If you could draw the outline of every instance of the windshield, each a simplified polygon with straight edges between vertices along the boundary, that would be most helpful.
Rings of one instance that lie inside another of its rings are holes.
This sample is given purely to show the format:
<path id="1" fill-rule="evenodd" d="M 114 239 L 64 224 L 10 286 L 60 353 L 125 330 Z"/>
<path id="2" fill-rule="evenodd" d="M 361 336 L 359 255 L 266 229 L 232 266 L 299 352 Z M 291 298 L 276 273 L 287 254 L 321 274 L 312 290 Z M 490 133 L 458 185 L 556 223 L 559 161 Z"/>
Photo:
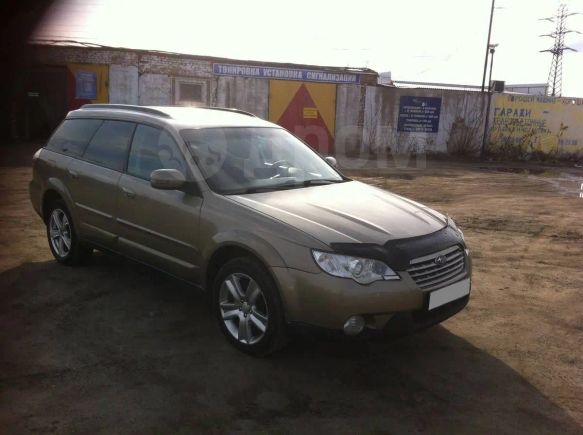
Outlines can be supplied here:
<path id="1" fill-rule="evenodd" d="M 207 182 L 214 191 L 223 194 L 252 193 L 269 190 L 303 187 L 319 184 L 335 183 L 344 181 L 343 177 L 310 148 L 284 129 L 259 127 L 225 127 L 181 130 L 181 134 Z"/>

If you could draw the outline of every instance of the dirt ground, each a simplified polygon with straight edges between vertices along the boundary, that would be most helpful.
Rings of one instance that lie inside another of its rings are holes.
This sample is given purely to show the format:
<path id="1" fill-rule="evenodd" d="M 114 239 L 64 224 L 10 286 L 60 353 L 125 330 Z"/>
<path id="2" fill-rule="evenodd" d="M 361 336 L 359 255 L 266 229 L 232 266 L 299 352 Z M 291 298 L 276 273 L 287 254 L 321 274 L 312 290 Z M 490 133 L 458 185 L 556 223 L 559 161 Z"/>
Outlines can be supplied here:
<path id="1" fill-rule="evenodd" d="M 57 433 L 338 433 L 583 433 L 583 198 L 579 198 L 583 169 L 539 168 L 530 171 L 488 164 L 463 164 L 429 163 L 427 169 L 399 169 L 359 172 L 362 180 L 403 194 L 453 216 L 465 233 L 474 256 L 473 291 L 469 306 L 455 317 L 427 331 L 398 340 L 351 343 L 320 339 L 295 340 L 288 348 L 268 359 L 254 359 L 235 351 L 224 340 L 206 308 L 203 297 L 184 284 L 145 267 L 98 253 L 87 267 L 73 269 L 56 264 L 49 253 L 43 225 L 30 206 L 26 190 L 31 170 L 17 161 L 5 158 L 0 173 L 0 433 L 52 432 Z"/>

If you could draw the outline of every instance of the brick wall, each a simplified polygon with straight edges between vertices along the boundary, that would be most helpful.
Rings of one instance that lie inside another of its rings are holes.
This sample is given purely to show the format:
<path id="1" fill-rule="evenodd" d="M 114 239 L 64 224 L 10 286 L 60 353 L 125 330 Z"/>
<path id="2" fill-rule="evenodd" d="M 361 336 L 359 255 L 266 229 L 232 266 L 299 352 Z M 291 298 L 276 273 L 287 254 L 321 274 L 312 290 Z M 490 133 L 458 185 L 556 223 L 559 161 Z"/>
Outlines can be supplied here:
<path id="1" fill-rule="evenodd" d="M 222 88 L 234 91 L 232 86 L 218 88 L 219 78 L 213 75 L 212 64 L 216 59 L 197 56 L 150 52 L 135 50 L 108 48 L 76 47 L 65 47 L 38 45 L 33 47 L 31 61 L 36 64 L 55 65 L 63 65 L 72 63 L 107 64 L 111 66 L 113 76 L 110 85 L 110 102 L 130 102 L 144 104 L 147 100 L 163 101 L 167 104 L 172 104 L 172 78 L 175 77 L 209 79 L 210 95 L 216 97 L 206 103 L 211 104 L 230 99 L 220 94 Z M 376 73 L 359 74 L 363 85 L 376 84 Z M 242 101 L 247 110 L 255 104 L 251 101 Z M 137 81 L 138 97 L 136 102 L 134 87 L 137 73 Z M 153 85 L 161 85 L 163 89 L 150 89 L 149 82 Z M 233 61 L 220 59 L 224 63 L 243 63 L 240 61 Z M 264 101 L 259 101 L 259 111 L 263 112 Z M 250 94 L 245 89 L 237 90 L 238 94 Z M 239 80 L 234 83 L 245 87 L 245 81 Z M 258 85 L 257 90 L 265 91 L 265 86 Z M 171 97 L 165 99 L 160 96 L 161 93 Z M 146 84 L 140 83 L 145 75 Z M 260 64 L 255 61 L 250 64 Z M 256 101 L 255 95 L 252 99 Z"/>
<path id="2" fill-rule="evenodd" d="M 45 65 L 90 64 L 109 64 L 109 79 L 107 84 L 110 103 L 150 105 L 171 105 L 175 103 L 174 96 L 178 80 L 204 80 L 207 88 L 205 105 L 240 108 L 254 113 L 263 118 L 268 118 L 269 90 L 269 79 L 256 78 L 215 76 L 212 69 L 213 62 L 259 65 L 270 65 L 282 67 L 315 69 L 314 67 L 288 64 L 284 65 L 210 58 L 195 56 L 112 48 L 68 47 L 33 45 L 31 63 Z M 364 118 L 365 86 L 376 84 L 377 74 L 371 71 L 359 74 L 361 85 L 337 85 L 337 98 L 336 131 L 350 143 L 349 148 L 359 147 L 358 141 L 362 134 Z M 359 71 L 348 71 L 355 74 Z"/>

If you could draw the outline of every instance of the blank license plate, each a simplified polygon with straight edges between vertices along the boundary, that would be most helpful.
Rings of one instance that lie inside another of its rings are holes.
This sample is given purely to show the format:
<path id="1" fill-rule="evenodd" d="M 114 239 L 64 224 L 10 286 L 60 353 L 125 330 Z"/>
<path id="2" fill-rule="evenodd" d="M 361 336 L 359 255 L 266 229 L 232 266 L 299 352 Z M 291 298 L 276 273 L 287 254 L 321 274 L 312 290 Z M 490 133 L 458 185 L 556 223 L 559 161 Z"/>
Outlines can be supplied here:
<path id="1" fill-rule="evenodd" d="M 470 280 L 466 279 L 451 285 L 438 290 L 434 291 L 429 294 L 429 304 L 428 309 L 431 310 L 447 303 L 453 301 L 462 297 L 470 293 Z"/>

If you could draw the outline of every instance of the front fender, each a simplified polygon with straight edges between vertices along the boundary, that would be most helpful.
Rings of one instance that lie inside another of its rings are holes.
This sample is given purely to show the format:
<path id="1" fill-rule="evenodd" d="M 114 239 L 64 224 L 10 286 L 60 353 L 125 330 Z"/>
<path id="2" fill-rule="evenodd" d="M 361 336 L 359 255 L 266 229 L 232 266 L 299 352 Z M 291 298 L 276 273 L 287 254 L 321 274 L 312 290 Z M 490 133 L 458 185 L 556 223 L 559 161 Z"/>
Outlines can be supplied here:
<path id="1" fill-rule="evenodd" d="M 216 251 L 222 247 L 229 246 L 235 246 L 250 251 L 260 259 L 266 265 L 270 267 L 286 267 L 285 261 L 274 247 L 265 240 L 257 235 L 247 231 L 239 230 L 230 230 L 218 233 L 213 236 L 203 250 L 203 258 L 206 258 L 205 271 L 209 260 Z"/>
<path id="2" fill-rule="evenodd" d="M 213 236 L 203 250 L 204 262 L 203 266 L 204 276 L 203 281 L 206 288 L 208 279 L 207 272 L 210 261 L 215 253 L 223 247 L 237 247 L 250 252 L 260 260 L 269 270 L 279 289 L 287 319 L 289 305 L 296 297 L 295 292 L 290 293 L 286 287 L 287 283 L 282 280 L 282 272 L 291 269 L 304 270 L 308 275 L 319 272 L 311 256 L 310 249 L 282 238 L 274 238 L 273 241 L 277 246 L 272 245 L 269 241 L 254 233 L 241 230 L 227 230 Z M 280 253 L 285 253 L 285 260 Z"/>

